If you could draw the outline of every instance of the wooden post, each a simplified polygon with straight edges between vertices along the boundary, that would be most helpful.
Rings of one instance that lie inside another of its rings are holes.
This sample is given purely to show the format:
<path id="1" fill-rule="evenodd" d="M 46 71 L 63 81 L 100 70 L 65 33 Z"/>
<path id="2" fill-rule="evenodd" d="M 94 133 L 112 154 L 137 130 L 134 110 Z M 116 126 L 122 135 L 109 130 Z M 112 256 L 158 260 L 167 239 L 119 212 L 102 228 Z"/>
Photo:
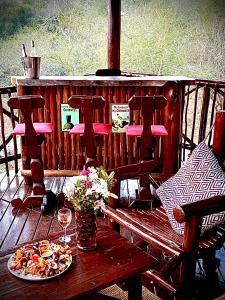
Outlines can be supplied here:
<path id="1" fill-rule="evenodd" d="M 215 155 L 219 161 L 221 166 L 225 155 L 223 149 L 225 149 L 225 111 L 223 110 L 216 112 L 215 123 L 214 131 L 213 146 L 213 151 Z"/>
<path id="2" fill-rule="evenodd" d="M 108 68 L 110 69 L 114 68 L 116 69 L 120 69 L 120 43 L 121 23 L 121 0 L 109 0 L 108 13 Z"/>

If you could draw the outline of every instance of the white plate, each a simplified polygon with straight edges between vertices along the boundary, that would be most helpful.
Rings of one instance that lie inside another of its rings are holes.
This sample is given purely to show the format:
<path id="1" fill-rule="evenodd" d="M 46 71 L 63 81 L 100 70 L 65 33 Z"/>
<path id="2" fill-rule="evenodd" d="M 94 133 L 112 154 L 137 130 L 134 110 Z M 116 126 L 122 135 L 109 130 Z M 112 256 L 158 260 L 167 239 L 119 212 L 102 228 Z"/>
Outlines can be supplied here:
<path id="1" fill-rule="evenodd" d="M 44 277 L 39 276 L 30 274 L 26 274 L 26 275 L 21 273 L 20 270 L 12 270 L 10 267 L 12 266 L 15 259 L 15 253 L 12 255 L 11 255 L 8 261 L 7 266 L 10 273 L 17 277 L 25 280 L 34 281 L 41 281 L 51 279 L 56 277 L 64 273 L 69 268 L 72 263 L 72 255 L 70 255 L 70 261 L 67 265 L 65 269 L 59 273 L 52 276 Z"/>

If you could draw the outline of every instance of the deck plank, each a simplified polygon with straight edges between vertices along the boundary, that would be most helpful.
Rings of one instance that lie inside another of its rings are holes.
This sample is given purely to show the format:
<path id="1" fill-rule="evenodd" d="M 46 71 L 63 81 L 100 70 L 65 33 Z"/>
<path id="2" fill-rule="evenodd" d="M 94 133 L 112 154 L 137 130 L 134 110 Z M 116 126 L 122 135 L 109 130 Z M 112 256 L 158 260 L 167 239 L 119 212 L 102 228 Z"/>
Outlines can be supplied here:
<path id="1" fill-rule="evenodd" d="M 1 200 L 0 201 L 0 222 L 2 218 L 7 210 L 7 209 L 9 205 L 9 203 L 5 201 Z"/>
<path id="2" fill-rule="evenodd" d="M 22 232 L 28 216 L 28 210 L 26 209 L 18 209 L 16 212 L 14 219 L 12 221 L 11 226 L 8 231 L 6 237 L 5 235 L 4 241 L 2 245 L 2 249 L 5 250 L 12 247 L 16 246 L 18 243 L 19 238 Z M 9 207 L 11 207 L 10 204 Z"/>
<path id="3" fill-rule="evenodd" d="M 19 175 L 15 175 L 12 181 L 10 181 L 7 188 L 4 193 L 3 192 L 1 198 L 6 201 L 11 202 L 12 199 L 16 197 L 17 197 L 17 193 L 21 186 L 23 191 L 24 190 L 23 183 L 23 177 Z M 20 197 L 24 197 L 24 193 L 23 193 L 19 195 L 21 195 L 22 196 Z M 22 199 L 24 198 L 20 198 Z M 30 187 L 29 188 L 30 190 Z"/>
<path id="4" fill-rule="evenodd" d="M 15 178 L 15 172 L 11 170 L 9 173 L 9 176 L 3 176 L 0 182 L 0 199 L 2 199 L 2 197 L 6 192 L 7 191 L 10 184 Z"/>
<path id="5" fill-rule="evenodd" d="M 1 219 L 0 226 L 0 248 L 2 247 L 5 239 L 7 235 L 10 228 L 11 228 L 13 221 L 14 223 L 15 215 L 15 211 L 12 206 L 8 204 L 3 215 Z"/>

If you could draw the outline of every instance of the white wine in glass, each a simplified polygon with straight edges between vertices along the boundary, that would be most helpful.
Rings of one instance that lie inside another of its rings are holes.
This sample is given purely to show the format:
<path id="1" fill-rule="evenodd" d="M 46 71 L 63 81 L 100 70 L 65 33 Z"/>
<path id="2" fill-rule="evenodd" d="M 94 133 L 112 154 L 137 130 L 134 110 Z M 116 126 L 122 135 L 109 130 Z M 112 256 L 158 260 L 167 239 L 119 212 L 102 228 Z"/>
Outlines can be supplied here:
<path id="1" fill-rule="evenodd" d="M 71 240 L 71 237 L 66 235 L 66 229 L 69 225 L 71 223 L 72 217 L 72 213 L 70 209 L 66 208 L 62 208 L 58 210 L 58 216 L 57 214 L 59 224 L 63 227 L 64 231 L 64 236 L 60 237 L 59 240 L 60 242 L 67 243 Z"/>

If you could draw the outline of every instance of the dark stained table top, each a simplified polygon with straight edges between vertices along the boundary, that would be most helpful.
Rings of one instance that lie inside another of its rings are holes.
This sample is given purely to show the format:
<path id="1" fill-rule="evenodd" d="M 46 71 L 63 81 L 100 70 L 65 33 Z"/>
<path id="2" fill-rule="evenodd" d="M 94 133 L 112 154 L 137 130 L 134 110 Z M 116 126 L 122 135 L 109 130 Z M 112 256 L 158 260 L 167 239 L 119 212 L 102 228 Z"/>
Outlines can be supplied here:
<path id="1" fill-rule="evenodd" d="M 141 272 L 153 267 L 156 262 L 155 259 L 140 249 L 130 244 L 127 239 L 105 226 L 100 225 L 98 229 L 97 239 L 98 245 L 97 249 L 92 251 L 86 251 L 78 250 L 75 246 L 75 233 L 72 229 L 72 240 L 71 244 L 73 257 L 73 261 L 72 265 L 65 273 L 58 277 L 46 281 L 32 282 L 17 278 L 8 271 L 7 266 L 7 262 L 10 256 L 16 250 L 13 248 L 1 253 L 0 262 L 0 299 L 68 299 L 74 297 L 78 297 L 85 294 L 90 294 L 98 291 L 113 284 L 132 277 Z M 60 233 L 47 237 L 55 242 Z"/>

